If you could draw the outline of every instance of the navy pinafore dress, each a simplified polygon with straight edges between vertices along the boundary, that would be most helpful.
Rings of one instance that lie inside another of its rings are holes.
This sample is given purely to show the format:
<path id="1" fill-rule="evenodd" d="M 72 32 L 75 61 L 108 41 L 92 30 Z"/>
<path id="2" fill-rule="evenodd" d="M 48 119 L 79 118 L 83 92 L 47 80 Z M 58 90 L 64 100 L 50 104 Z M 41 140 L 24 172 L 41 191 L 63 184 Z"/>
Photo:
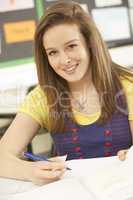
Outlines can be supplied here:
<path id="1" fill-rule="evenodd" d="M 100 157 L 115 156 L 119 150 L 126 149 L 128 149 L 132 144 L 132 137 L 128 119 L 128 115 L 119 112 L 115 112 L 112 117 L 113 118 L 104 125 L 101 125 L 96 122 L 93 123 L 88 125 L 79 125 L 75 123 L 68 121 L 67 131 L 64 133 L 56 133 L 52 134 L 53 142 L 54 140 L 55 150 L 57 155 L 60 156 L 67 154 L 67 160 L 75 159 L 92 158 Z"/>

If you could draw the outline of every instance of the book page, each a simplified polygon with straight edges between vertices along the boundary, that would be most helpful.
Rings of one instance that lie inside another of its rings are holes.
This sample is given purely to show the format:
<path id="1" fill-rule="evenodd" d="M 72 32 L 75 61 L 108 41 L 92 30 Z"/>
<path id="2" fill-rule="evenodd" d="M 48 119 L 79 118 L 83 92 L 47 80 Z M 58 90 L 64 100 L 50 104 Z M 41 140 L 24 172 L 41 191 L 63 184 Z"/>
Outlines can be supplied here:
<path id="1" fill-rule="evenodd" d="M 109 181 L 110 169 L 114 170 L 113 169 L 120 165 L 121 161 L 119 161 L 117 157 L 110 157 L 106 158 L 100 158 L 92 159 L 76 160 L 68 161 L 68 165 L 71 169 L 72 167 L 72 175 L 76 177 L 77 177 L 84 187 L 85 188 L 93 194 L 94 194 L 93 196 L 99 200 L 104 200 L 104 197 L 104 196 L 106 197 L 105 199 L 108 200 L 107 197 L 107 195 L 104 195 L 106 192 L 105 187 L 109 189 L 110 187 L 112 188 L 113 183 Z M 70 173 L 69 174 L 70 176 Z"/>
<path id="2" fill-rule="evenodd" d="M 133 148 L 132 146 L 127 154 L 126 159 L 125 161 L 121 161 L 116 157 L 103 158 L 93 159 L 92 160 L 85 163 L 84 161 L 84 166 L 81 167 L 82 171 L 84 171 L 80 177 L 83 185 L 91 191 L 95 193 L 96 196 L 100 199 L 111 199 L 115 200 L 117 195 L 117 199 L 125 200 L 127 198 L 132 197 L 133 199 L 133 179 L 132 175 L 133 167 Z M 73 168 L 75 167 L 73 166 L 69 165 Z"/>
<path id="3" fill-rule="evenodd" d="M 73 174 L 75 174 L 75 177 L 78 177 L 83 186 L 93 194 L 95 194 L 95 198 L 97 198 L 100 200 L 108 199 L 109 200 L 116 200 L 117 195 L 117 199 L 124 200 L 131 197 L 133 198 L 133 180 L 132 176 L 133 166 L 133 146 L 128 152 L 127 156 L 125 161 L 120 161 L 117 156 L 105 158 L 88 159 L 80 160 L 75 160 L 68 162 L 69 167 L 73 169 Z"/>

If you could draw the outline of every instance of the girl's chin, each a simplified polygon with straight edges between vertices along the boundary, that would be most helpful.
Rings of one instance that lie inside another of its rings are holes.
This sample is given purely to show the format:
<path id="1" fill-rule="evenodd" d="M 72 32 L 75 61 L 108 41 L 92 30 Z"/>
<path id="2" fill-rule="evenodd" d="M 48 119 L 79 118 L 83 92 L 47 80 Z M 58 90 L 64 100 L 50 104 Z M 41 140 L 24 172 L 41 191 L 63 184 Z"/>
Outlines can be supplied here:
<path id="1" fill-rule="evenodd" d="M 70 78 L 72 79 L 68 78 L 70 79 L 64 79 L 69 83 L 75 83 L 80 81 L 81 80 L 83 79 L 81 78 L 77 77 L 79 78 Z"/>

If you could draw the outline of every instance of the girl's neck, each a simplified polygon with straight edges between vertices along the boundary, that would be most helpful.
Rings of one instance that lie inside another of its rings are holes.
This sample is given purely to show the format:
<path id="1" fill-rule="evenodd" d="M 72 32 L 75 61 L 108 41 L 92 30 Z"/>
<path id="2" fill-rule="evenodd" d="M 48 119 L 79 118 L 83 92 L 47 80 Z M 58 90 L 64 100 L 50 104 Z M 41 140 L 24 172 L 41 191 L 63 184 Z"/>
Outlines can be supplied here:
<path id="1" fill-rule="evenodd" d="M 72 96 L 75 96 L 75 94 L 78 95 L 78 93 L 82 95 L 82 94 L 87 92 L 88 93 L 93 87 L 92 79 L 91 77 L 91 73 L 86 73 L 85 77 L 81 80 L 76 82 L 70 83 L 69 84 L 70 91 Z"/>
<path id="2" fill-rule="evenodd" d="M 100 110 L 100 106 L 98 94 L 97 92 L 90 76 L 88 76 L 84 78 L 84 79 L 70 85 L 70 93 L 71 91 L 70 97 L 72 108 L 80 112 L 80 113 L 89 114 L 93 114 L 99 111 Z"/>
<path id="3" fill-rule="evenodd" d="M 87 74 L 83 79 L 77 82 L 73 83 L 69 85 L 70 91 L 70 96 L 71 104 L 72 108 L 80 112 L 81 113 L 89 115 L 89 114 L 93 114 L 99 111 L 100 111 L 100 106 L 99 97 L 95 87 L 92 81 L 91 75 Z"/>

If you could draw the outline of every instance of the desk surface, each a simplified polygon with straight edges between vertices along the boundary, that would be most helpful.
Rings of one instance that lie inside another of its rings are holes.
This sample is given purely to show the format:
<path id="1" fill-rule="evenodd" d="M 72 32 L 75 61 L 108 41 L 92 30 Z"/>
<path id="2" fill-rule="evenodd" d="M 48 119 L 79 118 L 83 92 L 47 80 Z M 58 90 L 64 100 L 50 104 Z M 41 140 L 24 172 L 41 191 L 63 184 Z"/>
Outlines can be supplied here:
<path id="1" fill-rule="evenodd" d="M 35 188 L 39 187 L 39 186 L 34 185 L 30 182 L 15 180 L 12 179 L 0 178 L 0 200 L 1 200 L 2 196 L 3 198 L 5 197 L 6 199 L 6 195 L 7 196 L 19 193 L 24 193 L 22 192 L 30 191 Z"/>

